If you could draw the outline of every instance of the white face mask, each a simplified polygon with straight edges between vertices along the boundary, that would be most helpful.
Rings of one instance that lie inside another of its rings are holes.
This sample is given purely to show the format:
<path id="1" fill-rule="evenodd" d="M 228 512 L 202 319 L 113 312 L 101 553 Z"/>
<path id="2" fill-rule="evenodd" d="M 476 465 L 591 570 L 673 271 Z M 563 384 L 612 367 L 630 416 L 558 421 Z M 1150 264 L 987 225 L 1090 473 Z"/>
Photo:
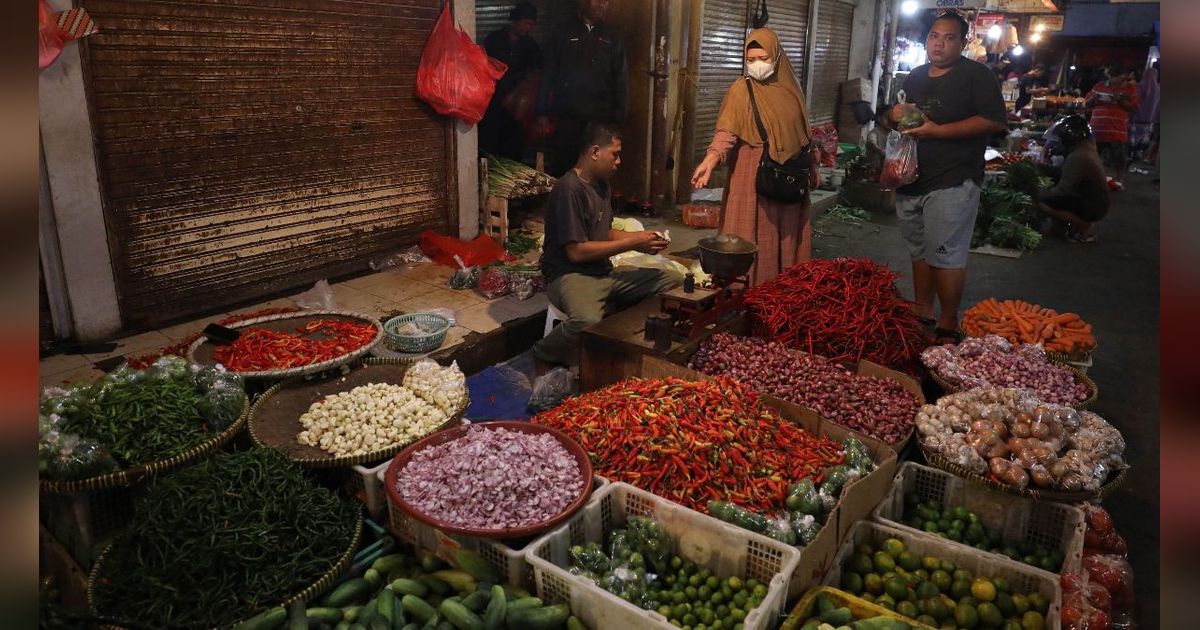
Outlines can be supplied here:
<path id="1" fill-rule="evenodd" d="M 759 81 L 764 81 L 771 77 L 775 71 L 775 64 L 760 60 L 755 60 L 746 64 L 747 74 L 751 77 Z"/>

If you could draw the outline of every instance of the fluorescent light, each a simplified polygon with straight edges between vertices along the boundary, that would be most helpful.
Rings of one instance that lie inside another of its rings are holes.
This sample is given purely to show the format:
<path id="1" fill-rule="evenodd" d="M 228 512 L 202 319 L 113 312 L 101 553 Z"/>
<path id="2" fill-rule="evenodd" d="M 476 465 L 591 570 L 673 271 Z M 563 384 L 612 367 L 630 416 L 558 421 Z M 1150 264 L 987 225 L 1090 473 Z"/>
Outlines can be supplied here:
<path id="1" fill-rule="evenodd" d="M 1074 71 L 1077 69 L 1076 65 L 1071 65 L 1069 69 L 1072 71 Z"/>
<path id="2" fill-rule="evenodd" d="M 901 10 L 903 14 L 908 15 L 913 15 L 918 12 L 919 7 L 919 3 L 915 0 L 905 0 L 901 6 Z"/>
<path id="3" fill-rule="evenodd" d="M 1002 33 L 1001 25 L 997 24 L 993 24 L 987 31 L 987 38 L 994 40 L 999 39 Z"/>
<path id="4" fill-rule="evenodd" d="M 1018 45 L 1013 48 L 1012 53 L 1015 56 L 1020 56 L 1024 53 L 1024 49 L 1022 46 Z"/>
<path id="5" fill-rule="evenodd" d="M 1045 30 L 1045 24 L 1043 23 L 1038 23 L 1035 28 L 1035 31 L 1040 32 Z"/>
<path id="6" fill-rule="evenodd" d="M 1039 32 L 1034 32 L 1030 37 L 1030 41 L 1035 43 L 1041 40 L 1041 33 Z"/>

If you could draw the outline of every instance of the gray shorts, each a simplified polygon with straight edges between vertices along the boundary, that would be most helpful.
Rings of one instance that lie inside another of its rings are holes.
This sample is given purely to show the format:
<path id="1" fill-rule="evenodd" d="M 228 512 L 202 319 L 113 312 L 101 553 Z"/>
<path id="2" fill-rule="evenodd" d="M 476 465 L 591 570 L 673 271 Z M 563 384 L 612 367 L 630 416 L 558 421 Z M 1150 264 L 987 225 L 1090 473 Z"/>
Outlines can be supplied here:
<path id="1" fill-rule="evenodd" d="M 933 191 L 923 195 L 910 195 L 896 194 L 896 209 L 902 235 L 907 243 L 911 260 L 924 260 L 931 266 L 941 268 L 962 268 L 966 265 L 979 205 L 980 186 L 972 180 L 967 180 L 958 186 Z"/>

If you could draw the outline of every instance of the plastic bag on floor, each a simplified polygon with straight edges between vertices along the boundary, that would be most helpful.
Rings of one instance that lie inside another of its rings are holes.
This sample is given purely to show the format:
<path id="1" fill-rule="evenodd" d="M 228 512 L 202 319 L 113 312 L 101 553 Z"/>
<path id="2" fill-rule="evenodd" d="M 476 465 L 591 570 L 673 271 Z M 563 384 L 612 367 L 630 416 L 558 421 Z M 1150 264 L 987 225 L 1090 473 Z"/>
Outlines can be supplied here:
<path id="1" fill-rule="evenodd" d="M 573 384 L 573 375 L 567 368 L 558 367 L 535 380 L 529 402 L 530 411 L 539 412 L 548 410 L 558 406 L 571 392 Z"/>
<path id="2" fill-rule="evenodd" d="M 431 263 L 434 261 L 424 254 L 419 247 L 415 245 L 407 249 L 382 256 L 369 261 L 368 266 L 375 271 L 380 271 L 408 265 L 413 265 Z"/>
<path id="3" fill-rule="evenodd" d="M 337 310 L 336 300 L 333 294 L 330 286 L 327 280 L 323 279 L 314 284 L 312 288 L 294 297 L 293 300 L 300 308 L 311 310 Z"/>

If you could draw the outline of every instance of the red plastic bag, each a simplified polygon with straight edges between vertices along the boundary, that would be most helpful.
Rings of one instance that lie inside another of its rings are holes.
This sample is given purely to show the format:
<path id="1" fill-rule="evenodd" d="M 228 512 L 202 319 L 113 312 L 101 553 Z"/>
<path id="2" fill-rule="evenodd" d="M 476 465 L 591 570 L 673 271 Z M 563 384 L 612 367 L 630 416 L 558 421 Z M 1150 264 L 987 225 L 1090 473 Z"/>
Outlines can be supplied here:
<path id="1" fill-rule="evenodd" d="M 56 24 L 56 16 L 46 0 L 39 0 L 38 10 L 39 18 L 39 70 L 44 69 L 53 63 L 61 53 L 67 40 Z"/>
<path id="2" fill-rule="evenodd" d="M 458 269 L 459 265 L 454 259 L 455 254 L 461 258 L 465 266 L 484 266 L 499 260 L 505 255 L 505 251 L 496 241 L 485 235 L 481 235 L 472 241 L 468 242 L 455 238 L 439 234 L 431 230 L 426 230 L 420 236 L 419 244 L 422 252 L 438 263 Z"/>
<path id="3" fill-rule="evenodd" d="M 507 66 L 499 61 L 488 57 L 485 50 L 454 24 L 447 2 L 422 53 L 416 79 L 416 96 L 429 104 L 440 114 L 457 117 L 472 125 L 481 120 L 494 93 L 496 82 L 507 70 Z"/>
<path id="4" fill-rule="evenodd" d="M 885 160 L 879 182 L 882 189 L 892 190 L 911 183 L 916 180 L 918 175 L 917 152 L 917 141 L 896 131 L 891 131 L 888 136 L 885 149 Z"/>

